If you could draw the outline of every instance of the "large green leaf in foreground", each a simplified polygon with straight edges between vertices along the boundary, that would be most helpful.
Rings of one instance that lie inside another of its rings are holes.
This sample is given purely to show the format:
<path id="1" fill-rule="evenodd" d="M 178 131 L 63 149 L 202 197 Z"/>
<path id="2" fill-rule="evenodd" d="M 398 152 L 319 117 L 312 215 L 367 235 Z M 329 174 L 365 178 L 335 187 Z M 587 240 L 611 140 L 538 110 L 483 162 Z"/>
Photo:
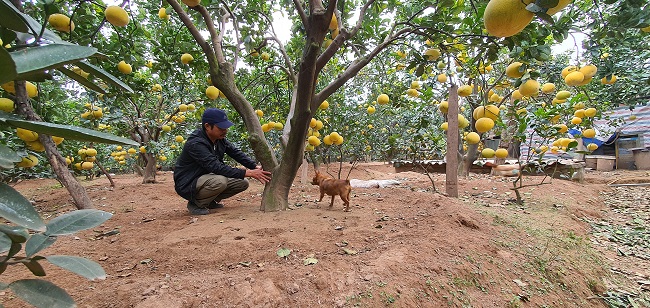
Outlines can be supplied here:
<path id="1" fill-rule="evenodd" d="M 64 125 L 52 123 L 24 120 L 17 116 L 0 111 L 0 123 L 5 123 L 9 125 L 26 129 L 43 134 L 62 137 L 68 139 L 89 142 L 94 142 L 112 144 L 124 144 L 136 146 L 140 146 L 136 141 L 126 138 L 120 137 L 110 134 L 96 131 L 89 129 L 68 125 Z"/>
<path id="2" fill-rule="evenodd" d="M 3 183 L 0 183 L 0 217 L 3 217 L 11 222 L 29 229 L 41 231 L 45 231 L 45 224 L 30 202 L 18 192 L 11 187 Z"/>

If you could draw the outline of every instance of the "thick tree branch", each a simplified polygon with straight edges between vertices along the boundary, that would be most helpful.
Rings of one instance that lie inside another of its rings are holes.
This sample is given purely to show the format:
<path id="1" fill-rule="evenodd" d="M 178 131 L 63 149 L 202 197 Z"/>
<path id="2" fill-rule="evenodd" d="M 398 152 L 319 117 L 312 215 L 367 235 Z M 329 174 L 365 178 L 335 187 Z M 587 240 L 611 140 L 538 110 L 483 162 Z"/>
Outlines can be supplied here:
<path id="1" fill-rule="evenodd" d="M 212 50 L 199 31 L 192 22 L 189 16 L 181 7 L 177 0 L 166 0 L 170 5 L 176 12 L 183 23 L 190 32 L 199 46 L 201 47 L 206 56 L 209 63 L 211 67 L 219 67 L 219 62 L 216 61 L 216 57 L 214 51 Z M 195 9 L 202 6 L 198 5 Z"/>
<path id="2" fill-rule="evenodd" d="M 218 62 L 222 62 L 226 60 L 224 56 L 221 47 L 221 40 L 222 38 L 221 33 L 224 31 L 220 31 L 220 33 L 217 33 L 216 29 L 209 12 L 204 6 L 200 5 L 195 8 L 200 13 L 204 20 L 207 28 L 209 32 L 212 43 L 212 47 L 213 51 L 216 56 Z"/>
<path id="3" fill-rule="evenodd" d="M 315 94 L 310 104 L 312 110 L 316 110 L 320 103 L 332 94 L 342 86 L 350 79 L 353 77 L 385 48 L 403 35 L 410 33 L 412 33 L 413 29 L 402 29 L 393 36 L 388 38 L 383 42 L 375 47 L 370 53 L 352 63 L 338 78 L 334 80 L 323 89 L 319 93 Z"/>

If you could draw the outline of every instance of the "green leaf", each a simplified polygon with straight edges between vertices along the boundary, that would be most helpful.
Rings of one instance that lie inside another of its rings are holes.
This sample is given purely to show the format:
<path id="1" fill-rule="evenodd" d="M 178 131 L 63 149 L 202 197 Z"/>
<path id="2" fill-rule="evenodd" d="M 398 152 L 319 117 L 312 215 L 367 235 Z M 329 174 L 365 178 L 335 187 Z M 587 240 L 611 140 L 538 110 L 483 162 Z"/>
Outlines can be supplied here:
<path id="1" fill-rule="evenodd" d="M 45 257 L 49 262 L 55 265 L 91 280 L 99 279 L 100 280 L 106 279 L 106 274 L 103 268 L 97 263 L 91 260 L 85 258 L 73 256 L 57 255 Z"/>
<path id="2" fill-rule="evenodd" d="M 282 257 L 286 257 L 291 254 L 291 250 L 287 248 L 281 248 L 276 252 L 278 256 L 282 258 Z"/>
<path id="3" fill-rule="evenodd" d="M 0 168 L 6 169 L 10 169 L 14 168 L 14 163 L 19 162 L 21 161 L 21 157 L 14 151 L 10 148 L 4 145 L 0 144 Z"/>
<path id="4" fill-rule="evenodd" d="M 5 113 L 0 111 L 0 122 L 5 122 L 13 126 L 30 130 L 39 133 L 57 136 L 72 140 L 76 140 L 88 142 L 95 142 L 113 144 L 126 144 L 135 146 L 139 146 L 139 143 L 130 139 L 88 129 L 69 125 L 64 125 L 52 123 L 24 120 L 15 115 Z"/>
<path id="5" fill-rule="evenodd" d="M 46 235 L 64 235 L 71 234 L 75 232 L 95 227 L 101 224 L 110 218 L 112 214 L 104 211 L 92 209 L 83 209 L 70 212 L 51 220 L 47 225 Z"/>
<path id="6" fill-rule="evenodd" d="M 109 73 L 98 67 L 83 61 L 77 63 L 77 66 L 89 73 L 93 74 L 99 78 L 122 89 L 127 91 L 129 93 L 134 93 L 134 91 L 126 84 L 114 76 Z"/>
<path id="7" fill-rule="evenodd" d="M 18 225 L 34 230 L 41 231 L 45 231 L 45 224 L 30 202 L 19 193 L 11 187 L 3 183 L 0 183 L 0 216 Z"/>
<path id="8" fill-rule="evenodd" d="M 39 264 L 37 259 L 33 259 L 29 261 L 31 262 L 23 263 L 35 276 L 41 276 L 39 277 L 46 276 L 46 275 L 45 271 L 41 265 Z"/>
<path id="9" fill-rule="evenodd" d="M 66 291 L 48 281 L 37 279 L 24 279 L 12 282 L 9 287 L 17 296 L 34 306 L 40 308 L 61 308 L 74 307 L 76 306 L 74 300 L 68 295 Z"/>
<path id="10" fill-rule="evenodd" d="M 80 83 L 86 87 L 96 92 L 103 93 L 101 94 L 106 94 L 106 91 L 86 78 L 74 72 L 63 67 L 60 67 L 56 69 L 58 70 L 67 76 Z"/>
<path id="11" fill-rule="evenodd" d="M 16 65 L 18 74 L 29 73 L 29 72 L 42 71 L 53 68 L 59 67 L 65 64 L 76 62 L 94 55 L 98 50 L 93 47 L 63 44 L 50 44 L 48 45 L 40 46 L 21 49 L 10 53 Z"/>
<path id="12" fill-rule="evenodd" d="M 0 283 L 0 290 L 3 290 L 9 287 L 9 284 L 1 282 Z"/>
<path id="13" fill-rule="evenodd" d="M 303 263 L 306 267 L 306 265 L 311 265 L 319 263 L 317 259 L 312 257 L 307 257 L 309 258 L 304 259 Z"/>
<path id="14" fill-rule="evenodd" d="M 0 233 L 0 254 L 6 252 L 10 250 L 12 243 L 11 239 L 5 234 L 4 233 Z"/>
<path id="15" fill-rule="evenodd" d="M 0 15 L 2 15 L 2 18 L 0 18 L 0 26 L 5 27 L 12 30 L 25 33 L 29 31 L 27 23 L 22 17 L 23 14 L 18 10 L 16 8 L 10 1 L 6 0 L 2 0 L 0 3 Z"/>
<path id="16" fill-rule="evenodd" d="M 12 242 L 18 243 L 22 243 L 26 242 L 29 237 L 29 233 L 28 233 L 27 229 L 19 226 L 14 226 L 6 225 L 2 224 L 1 226 L 0 224 L 0 232 L 4 233 L 5 234 L 10 238 Z"/>
<path id="17" fill-rule="evenodd" d="M 14 80 L 17 75 L 16 65 L 13 60 L 10 54 L 4 47 L 0 47 L 0 85 L 10 81 Z"/>
<path id="18" fill-rule="evenodd" d="M 48 236 L 42 233 L 34 233 L 28 240 L 25 245 L 25 251 L 27 258 L 32 256 L 53 244 L 57 238 L 52 236 Z"/>

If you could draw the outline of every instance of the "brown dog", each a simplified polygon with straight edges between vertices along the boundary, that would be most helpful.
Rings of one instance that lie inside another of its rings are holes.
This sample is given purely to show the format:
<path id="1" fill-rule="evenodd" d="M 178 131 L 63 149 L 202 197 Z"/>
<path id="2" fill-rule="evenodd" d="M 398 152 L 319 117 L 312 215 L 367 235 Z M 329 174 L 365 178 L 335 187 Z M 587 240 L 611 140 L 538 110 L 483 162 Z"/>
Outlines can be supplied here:
<path id="1" fill-rule="evenodd" d="M 331 178 L 321 174 L 318 170 L 312 180 L 312 185 L 318 185 L 320 189 L 320 198 L 318 202 L 322 200 L 325 194 L 332 196 L 330 207 L 331 209 L 334 202 L 334 198 L 337 194 L 343 200 L 346 212 L 349 211 L 349 199 L 351 190 L 350 181 L 348 180 L 339 180 Z"/>

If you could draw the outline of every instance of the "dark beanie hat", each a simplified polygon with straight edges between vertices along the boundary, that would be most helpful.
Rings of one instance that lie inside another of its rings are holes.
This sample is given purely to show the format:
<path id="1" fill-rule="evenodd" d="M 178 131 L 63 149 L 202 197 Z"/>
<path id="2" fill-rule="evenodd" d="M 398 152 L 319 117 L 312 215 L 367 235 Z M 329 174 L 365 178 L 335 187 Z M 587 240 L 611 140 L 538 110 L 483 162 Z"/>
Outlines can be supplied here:
<path id="1" fill-rule="evenodd" d="M 226 114 L 223 110 L 215 108 L 209 108 L 204 111 L 202 118 L 202 123 L 216 124 L 219 128 L 224 129 L 231 127 L 233 123 L 229 121 Z"/>

